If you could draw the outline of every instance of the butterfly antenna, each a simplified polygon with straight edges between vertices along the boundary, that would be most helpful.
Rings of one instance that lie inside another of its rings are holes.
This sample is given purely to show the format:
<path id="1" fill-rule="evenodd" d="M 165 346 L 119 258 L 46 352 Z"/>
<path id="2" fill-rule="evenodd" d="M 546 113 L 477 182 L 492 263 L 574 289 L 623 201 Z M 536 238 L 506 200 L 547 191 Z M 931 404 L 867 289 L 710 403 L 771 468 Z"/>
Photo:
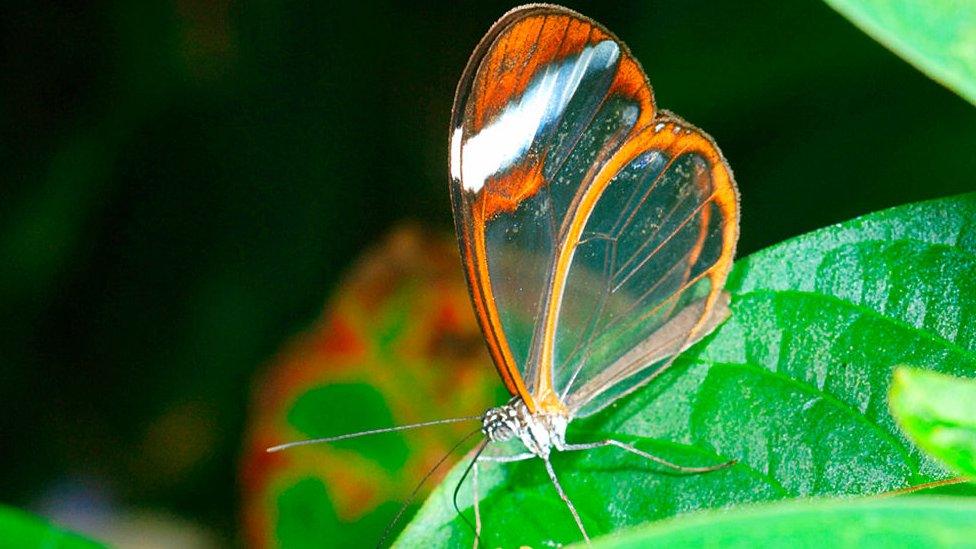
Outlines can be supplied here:
<path id="1" fill-rule="evenodd" d="M 473 458 L 469 463 L 457 484 L 453 492 L 452 502 L 457 513 L 472 531 L 477 538 L 479 534 L 476 528 L 464 515 L 461 511 L 458 504 L 458 497 L 461 486 L 468 475 L 472 470 L 483 451 L 485 450 L 490 440 L 486 439 L 480 444 Z"/>
<path id="2" fill-rule="evenodd" d="M 402 517 L 406 510 L 413 502 L 415 497 L 423 486 L 449 457 L 461 446 L 473 436 L 481 431 L 480 427 L 465 436 L 449 449 L 424 476 L 415 487 L 407 499 L 401 506 L 392 520 L 385 529 L 383 534 L 377 544 L 377 547 L 382 547 L 384 543 L 389 537 L 394 527 Z"/>
<path id="3" fill-rule="evenodd" d="M 403 431 L 430 426 L 455 423 L 476 420 L 481 420 L 482 416 L 479 415 L 430 421 L 393 427 L 375 429 L 329 437 L 304 440 L 282 444 L 267 448 L 266 452 L 271 453 L 295 447 L 323 443 L 333 442 L 365 436 L 393 432 Z"/>

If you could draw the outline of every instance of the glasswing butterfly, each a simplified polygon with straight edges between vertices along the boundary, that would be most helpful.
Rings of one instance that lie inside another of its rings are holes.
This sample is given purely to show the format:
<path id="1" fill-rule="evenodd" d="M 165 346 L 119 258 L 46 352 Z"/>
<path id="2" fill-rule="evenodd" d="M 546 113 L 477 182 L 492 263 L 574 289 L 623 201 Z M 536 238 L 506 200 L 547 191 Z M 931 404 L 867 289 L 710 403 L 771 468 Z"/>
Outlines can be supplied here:
<path id="1" fill-rule="evenodd" d="M 497 370 L 513 399 L 478 416 L 421 423 L 282 445 L 268 450 L 479 418 L 484 438 L 464 475 L 481 460 L 506 462 L 541 457 L 549 477 L 585 539 L 590 540 L 584 524 L 549 462 L 552 451 L 573 451 L 613 446 L 684 473 L 713 471 L 735 462 L 706 467 L 682 467 L 615 439 L 574 443 L 566 441 L 566 426 L 575 418 L 593 414 L 659 376 L 681 352 L 709 333 L 729 315 L 729 295 L 722 289 L 732 264 L 738 233 L 738 191 L 726 161 L 710 136 L 667 111 L 657 110 L 645 72 L 623 43 L 599 23 L 561 6 L 534 4 L 513 9 L 493 25 L 475 49 L 461 77 L 455 97 L 449 135 L 450 189 L 460 250 L 475 312 Z M 514 455 L 490 456 L 483 453 L 489 443 L 520 440 L 525 451 Z M 476 543 L 481 524 L 475 494 Z"/>

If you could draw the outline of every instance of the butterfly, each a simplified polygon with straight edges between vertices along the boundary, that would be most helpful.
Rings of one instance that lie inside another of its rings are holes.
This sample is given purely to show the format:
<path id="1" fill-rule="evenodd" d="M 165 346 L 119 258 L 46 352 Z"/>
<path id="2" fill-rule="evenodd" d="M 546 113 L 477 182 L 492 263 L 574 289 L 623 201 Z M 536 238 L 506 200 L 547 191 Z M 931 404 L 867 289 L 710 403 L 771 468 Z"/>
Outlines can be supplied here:
<path id="1" fill-rule="evenodd" d="M 730 314 L 729 295 L 722 289 L 731 267 L 739 230 L 739 198 L 731 170 L 711 137 L 669 111 L 657 110 L 646 74 L 623 42 L 599 23 L 561 6 L 534 4 L 512 9 L 493 25 L 474 50 L 457 86 L 449 131 L 450 191 L 459 246 L 474 309 L 495 366 L 512 399 L 478 417 L 484 438 L 467 470 L 481 461 L 515 461 L 540 457 L 551 481 L 587 542 L 587 529 L 551 465 L 551 453 L 612 446 L 682 472 L 704 472 L 730 466 L 734 461 L 708 467 L 682 467 L 618 440 L 568 442 L 566 428 L 574 419 L 594 414 L 653 380 L 672 364 L 676 356 L 715 329 Z M 494 457 L 482 453 L 489 444 L 520 440 L 524 452 Z M 457 418 L 301 442 L 318 442 L 469 419 Z"/>

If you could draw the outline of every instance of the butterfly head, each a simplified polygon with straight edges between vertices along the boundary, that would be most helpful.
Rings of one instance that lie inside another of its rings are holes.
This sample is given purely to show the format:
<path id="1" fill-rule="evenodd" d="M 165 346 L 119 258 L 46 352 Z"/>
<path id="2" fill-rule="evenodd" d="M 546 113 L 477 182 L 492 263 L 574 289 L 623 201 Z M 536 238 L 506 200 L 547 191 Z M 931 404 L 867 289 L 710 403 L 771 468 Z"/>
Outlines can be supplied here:
<path id="1" fill-rule="evenodd" d="M 484 415 L 483 420 L 482 431 L 489 440 L 495 442 L 503 442 L 512 439 L 516 434 L 524 428 L 524 418 L 520 413 L 514 400 L 507 404 L 489 409 Z"/>
<path id="2" fill-rule="evenodd" d="M 491 442 L 503 442 L 517 437 L 529 451 L 543 458 L 547 458 L 553 445 L 558 448 L 564 444 L 565 433 L 569 418 L 560 414 L 539 413 L 532 414 L 521 399 L 516 398 L 506 404 L 489 410 L 484 414 L 482 431 Z"/>

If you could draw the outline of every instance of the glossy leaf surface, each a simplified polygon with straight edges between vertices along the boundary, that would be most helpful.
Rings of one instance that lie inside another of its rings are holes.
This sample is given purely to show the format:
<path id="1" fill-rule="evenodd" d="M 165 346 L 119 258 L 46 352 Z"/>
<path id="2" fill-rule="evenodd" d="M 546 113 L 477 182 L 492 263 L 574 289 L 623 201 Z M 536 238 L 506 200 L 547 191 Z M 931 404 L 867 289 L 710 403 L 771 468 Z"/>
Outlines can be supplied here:
<path id="1" fill-rule="evenodd" d="M 888 411 L 886 397 L 894 364 L 905 363 L 971 378 L 976 372 L 976 194 L 890 209 L 804 235 L 738 261 L 727 286 L 733 295 L 731 318 L 712 335 L 683 355 L 672 369 L 643 389 L 597 415 L 570 425 L 567 439 L 574 443 L 614 436 L 686 466 L 712 464 L 735 458 L 741 462 L 732 468 L 705 475 L 676 476 L 611 448 L 553 458 L 554 467 L 594 536 L 699 509 L 797 497 L 880 493 L 948 477 L 940 465 L 923 455 L 901 433 Z M 534 460 L 516 464 L 483 466 L 480 485 L 485 544 L 507 546 L 578 542 L 576 526 L 545 476 L 541 462 Z M 450 506 L 450 495 L 461 471 L 457 470 L 436 490 L 400 540 L 403 545 L 454 546 L 471 541 L 471 532 Z M 463 488 L 461 506 L 471 518 L 471 490 Z"/>

